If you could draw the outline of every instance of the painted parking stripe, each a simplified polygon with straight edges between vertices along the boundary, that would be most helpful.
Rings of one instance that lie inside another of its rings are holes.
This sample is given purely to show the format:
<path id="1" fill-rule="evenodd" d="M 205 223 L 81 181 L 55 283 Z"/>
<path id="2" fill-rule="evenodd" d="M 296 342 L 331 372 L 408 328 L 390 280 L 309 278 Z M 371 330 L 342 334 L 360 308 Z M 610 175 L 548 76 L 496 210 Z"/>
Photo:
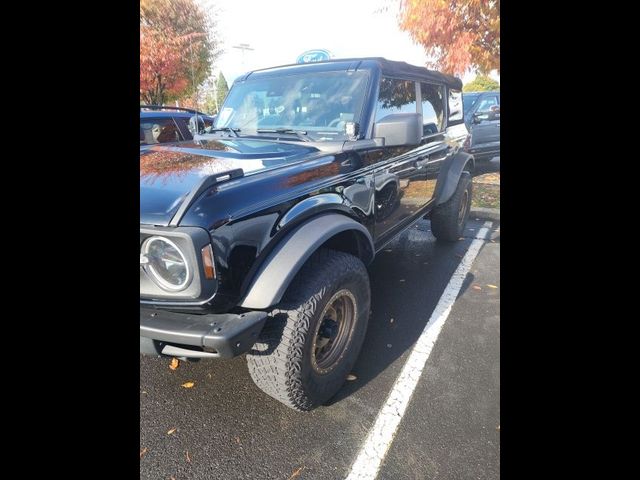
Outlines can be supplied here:
<path id="1" fill-rule="evenodd" d="M 446 287 L 421 335 L 412 349 L 411 353 L 378 415 L 348 475 L 347 480 L 371 480 L 375 479 L 386 454 L 390 446 L 429 356 L 443 326 L 460 291 L 467 274 L 481 247 L 493 222 L 487 221 L 479 231 L 457 268 Z"/>

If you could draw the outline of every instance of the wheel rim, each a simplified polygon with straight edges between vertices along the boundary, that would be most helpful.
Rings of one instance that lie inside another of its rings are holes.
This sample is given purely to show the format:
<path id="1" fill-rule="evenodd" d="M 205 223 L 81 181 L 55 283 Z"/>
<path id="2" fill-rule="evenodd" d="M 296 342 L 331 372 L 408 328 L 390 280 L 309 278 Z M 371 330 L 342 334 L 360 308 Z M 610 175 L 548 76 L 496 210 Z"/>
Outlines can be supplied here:
<path id="1" fill-rule="evenodd" d="M 461 200 L 459 212 L 458 217 L 458 224 L 461 225 L 464 221 L 469 200 L 469 193 L 467 189 L 465 189 Z"/>
<path id="2" fill-rule="evenodd" d="M 357 316 L 357 310 L 355 298 L 350 291 L 344 289 L 335 293 L 323 310 L 314 335 L 311 353 L 312 365 L 319 374 L 324 374 L 332 370 L 342 359 L 350 343 Z"/>

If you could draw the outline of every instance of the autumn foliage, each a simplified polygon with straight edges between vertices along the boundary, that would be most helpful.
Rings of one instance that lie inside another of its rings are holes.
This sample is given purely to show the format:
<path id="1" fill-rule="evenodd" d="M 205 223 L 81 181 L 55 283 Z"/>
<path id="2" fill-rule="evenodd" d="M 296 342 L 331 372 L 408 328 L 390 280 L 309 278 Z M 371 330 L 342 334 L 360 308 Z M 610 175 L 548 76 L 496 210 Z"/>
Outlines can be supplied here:
<path id="1" fill-rule="evenodd" d="M 425 48 L 427 54 L 434 59 L 431 66 L 447 73 L 460 75 L 470 68 L 474 68 L 481 73 L 488 73 L 492 70 L 500 70 L 500 0 L 401 0 L 399 16 L 400 28 L 408 32 L 414 40 Z"/>
<path id="2" fill-rule="evenodd" d="M 140 98 L 149 104 L 163 104 L 171 96 L 179 96 L 186 89 L 188 82 L 182 62 L 183 53 L 186 43 L 184 38 L 158 31 L 150 27 L 140 25 Z"/>
<path id="3" fill-rule="evenodd" d="M 221 158 L 214 160 L 206 156 L 189 154 L 168 150 L 161 146 L 153 146 L 141 152 L 140 157 L 140 173 L 141 183 L 150 186 L 159 181 L 164 184 L 167 180 L 181 178 L 198 169 L 207 174 L 213 174 L 232 169 L 233 165 L 231 161 Z M 216 142 L 206 142 L 205 147 L 209 150 L 225 150 L 229 148 L 227 145 Z"/>
<path id="4" fill-rule="evenodd" d="M 152 104 L 163 104 L 167 101 L 180 98 L 193 92 L 209 73 L 212 59 L 213 47 L 210 35 L 210 26 L 206 16 L 193 0 L 140 0 L 140 100 Z"/>

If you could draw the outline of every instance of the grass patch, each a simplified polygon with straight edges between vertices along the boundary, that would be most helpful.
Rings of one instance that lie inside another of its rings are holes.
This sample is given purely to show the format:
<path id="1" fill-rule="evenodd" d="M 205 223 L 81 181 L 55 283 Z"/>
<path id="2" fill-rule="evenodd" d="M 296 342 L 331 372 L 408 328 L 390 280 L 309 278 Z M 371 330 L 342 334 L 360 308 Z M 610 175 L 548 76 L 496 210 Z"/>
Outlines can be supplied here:
<path id="1" fill-rule="evenodd" d="M 500 173 L 491 173 L 478 176 L 473 179 L 473 190 L 472 207 L 485 208 L 500 208 Z"/>

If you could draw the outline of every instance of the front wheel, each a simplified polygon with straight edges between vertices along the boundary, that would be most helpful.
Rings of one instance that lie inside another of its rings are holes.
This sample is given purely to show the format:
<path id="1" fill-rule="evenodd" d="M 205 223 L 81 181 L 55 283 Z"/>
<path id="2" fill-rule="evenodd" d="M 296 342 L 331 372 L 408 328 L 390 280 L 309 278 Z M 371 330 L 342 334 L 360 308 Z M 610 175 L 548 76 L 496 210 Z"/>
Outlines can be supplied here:
<path id="1" fill-rule="evenodd" d="M 266 393 L 291 408 L 302 411 L 310 410 L 324 403 L 337 393 L 354 365 L 362 345 L 366 331 L 370 308 L 370 290 L 368 274 L 364 265 L 357 257 L 341 252 L 323 249 L 314 254 L 295 277 L 286 293 L 280 306 L 272 312 L 257 342 L 247 356 L 248 368 L 254 383 Z"/>
<path id="2" fill-rule="evenodd" d="M 472 197 L 472 178 L 470 173 L 466 171 L 462 173 L 455 191 L 451 198 L 446 202 L 435 207 L 431 215 L 431 225 L 432 231 L 437 240 L 446 241 L 457 241 L 462 235 L 470 212 Z"/>

